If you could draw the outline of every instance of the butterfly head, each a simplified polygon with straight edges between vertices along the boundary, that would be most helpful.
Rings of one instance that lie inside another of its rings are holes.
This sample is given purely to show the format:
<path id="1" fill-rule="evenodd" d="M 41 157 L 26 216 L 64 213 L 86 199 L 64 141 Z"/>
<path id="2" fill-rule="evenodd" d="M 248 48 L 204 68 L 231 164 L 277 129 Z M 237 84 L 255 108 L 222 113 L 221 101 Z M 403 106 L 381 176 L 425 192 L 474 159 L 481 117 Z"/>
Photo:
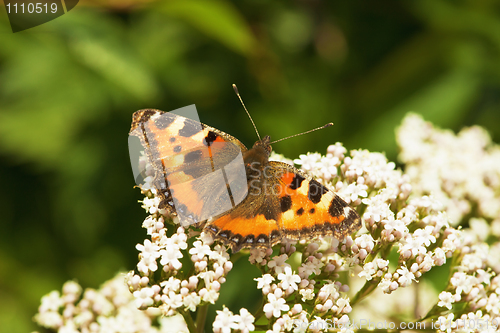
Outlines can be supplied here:
<path id="1" fill-rule="evenodd" d="M 265 152 L 269 157 L 270 152 L 271 154 L 272 148 L 270 144 L 270 136 L 265 136 L 265 137 L 258 141 L 253 145 L 252 149 L 254 149 Z"/>
<path id="2" fill-rule="evenodd" d="M 251 149 L 244 153 L 243 157 L 246 165 L 250 165 L 256 163 L 262 167 L 267 164 L 268 160 L 270 154 L 272 149 L 270 143 L 270 137 L 266 135 L 263 139 L 256 142 Z"/>

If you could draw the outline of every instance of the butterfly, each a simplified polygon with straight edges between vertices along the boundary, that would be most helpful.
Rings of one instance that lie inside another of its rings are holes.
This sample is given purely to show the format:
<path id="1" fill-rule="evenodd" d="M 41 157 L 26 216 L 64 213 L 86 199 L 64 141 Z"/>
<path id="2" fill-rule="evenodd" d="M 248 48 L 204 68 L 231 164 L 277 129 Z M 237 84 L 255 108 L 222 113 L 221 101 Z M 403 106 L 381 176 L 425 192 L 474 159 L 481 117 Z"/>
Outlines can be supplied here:
<path id="1" fill-rule="evenodd" d="M 159 207 L 181 217 L 190 224 L 199 225 L 216 240 L 220 241 L 236 252 L 243 248 L 269 248 L 285 239 L 308 239 L 323 235 L 332 235 L 339 240 L 361 228 L 361 221 L 357 212 L 335 193 L 303 172 L 286 163 L 269 160 L 271 150 L 270 137 L 266 136 L 259 140 L 249 149 L 233 136 L 199 122 L 174 113 L 145 108 L 134 113 L 130 134 L 139 138 L 154 173 L 153 185 L 160 200 Z"/>

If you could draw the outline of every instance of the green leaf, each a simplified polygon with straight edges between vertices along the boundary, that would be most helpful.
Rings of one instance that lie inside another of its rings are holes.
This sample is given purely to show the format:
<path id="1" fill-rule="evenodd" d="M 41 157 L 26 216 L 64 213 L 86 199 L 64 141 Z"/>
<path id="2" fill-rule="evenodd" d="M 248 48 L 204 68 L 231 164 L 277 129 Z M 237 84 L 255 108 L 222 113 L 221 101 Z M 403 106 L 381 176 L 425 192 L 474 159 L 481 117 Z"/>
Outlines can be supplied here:
<path id="1" fill-rule="evenodd" d="M 475 99 L 479 86 L 479 82 L 476 76 L 467 71 L 456 70 L 445 74 L 439 77 L 431 83 L 418 91 L 381 117 L 371 126 L 371 130 L 361 134 L 363 142 L 371 142 L 363 148 L 385 151 L 390 156 L 395 156 L 396 148 L 394 130 L 401 122 L 405 115 L 409 112 L 413 112 L 421 114 L 425 119 L 441 127 L 453 127 L 463 122 L 463 118 L 471 104 Z M 380 133 L 386 133 L 386 135 L 380 135 Z"/>
<path id="2" fill-rule="evenodd" d="M 171 16 L 184 20 L 207 35 L 217 40 L 231 49 L 237 52 L 247 56 L 252 53 L 256 42 L 249 27 L 242 16 L 230 2 L 217 0 L 215 1 L 191 0 L 177 0 L 165 2 L 159 6 L 162 11 Z"/>

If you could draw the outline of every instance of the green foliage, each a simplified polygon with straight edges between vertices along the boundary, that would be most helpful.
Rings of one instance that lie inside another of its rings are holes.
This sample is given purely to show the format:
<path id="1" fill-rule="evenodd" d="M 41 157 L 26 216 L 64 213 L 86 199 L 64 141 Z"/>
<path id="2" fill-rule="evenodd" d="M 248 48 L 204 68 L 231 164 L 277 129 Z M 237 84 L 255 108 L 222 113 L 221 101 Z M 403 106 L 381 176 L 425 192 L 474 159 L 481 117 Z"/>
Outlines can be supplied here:
<path id="1" fill-rule="evenodd" d="M 306 2 L 177 0 L 152 2 L 127 9 L 91 7 L 81 3 L 69 13 L 49 23 L 15 34 L 11 33 L 5 12 L 0 12 L 0 213 L 0 285 L 0 327 L 9 332 L 24 332 L 34 328 L 29 321 L 44 293 L 60 287 L 64 280 L 76 278 L 85 286 L 96 287 L 121 269 L 132 269 L 137 253 L 133 246 L 144 238 L 140 225 L 145 215 L 136 201 L 141 197 L 134 185 L 128 159 L 127 138 L 132 112 L 149 106 L 167 111 L 190 104 L 196 104 L 202 121 L 236 136 L 249 147 L 257 138 L 231 87 L 232 82 L 236 84 L 261 133 L 277 139 L 334 121 L 334 127 L 277 144 L 273 148 L 293 159 L 308 151 L 324 151 L 329 144 L 341 141 L 348 147 L 385 151 L 390 159 L 396 160 L 394 130 L 408 110 L 419 113 L 440 126 L 458 129 L 465 125 L 478 124 L 487 128 L 498 143 L 500 136 L 500 16 L 498 3 L 492 0 L 451 2 L 443 0 L 356 2 Z M 238 288 L 255 285 L 249 276 L 238 276 Z M 227 304 L 238 304 L 237 295 L 223 294 Z"/>

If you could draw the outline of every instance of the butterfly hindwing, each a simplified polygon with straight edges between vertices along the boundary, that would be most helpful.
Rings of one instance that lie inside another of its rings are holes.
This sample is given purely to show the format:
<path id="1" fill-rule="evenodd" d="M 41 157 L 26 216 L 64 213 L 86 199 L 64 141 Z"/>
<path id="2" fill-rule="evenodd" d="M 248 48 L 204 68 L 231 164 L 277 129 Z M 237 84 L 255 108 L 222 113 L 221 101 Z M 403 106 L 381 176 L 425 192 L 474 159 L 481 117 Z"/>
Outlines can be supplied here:
<path id="1" fill-rule="evenodd" d="M 298 239 L 308 236 L 332 235 L 340 239 L 344 237 L 349 233 L 359 229 L 361 222 L 358 214 L 343 200 L 336 194 L 315 180 L 293 167 L 285 163 L 270 161 L 266 166 L 266 171 L 262 173 L 264 181 L 260 182 L 260 187 L 253 192 L 250 184 L 249 194 L 239 206 L 210 223 L 206 228 L 208 232 L 232 247 L 234 252 L 243 247 L 268 247 L 280 242 L 283 238 Z"/>
<path id="2" fill-rule="evenodd" d="M 340 239 L 346 236 L 348 233 L 359 229 L 361 222 L 359 216 L 355 210 L 350 207 L 346 202 L 335 193 L 320 183 L 293 167 L 287 164 L 279 162 L 271 162 L 269 163 L 280 170 L 280 175 L 279 182 L 284 189 L 279 196 L 281 204 L 281 211 L 279 224 L 283 232 L 286 237 L 298 239 L 305 235 L 332 235 Z"/>

